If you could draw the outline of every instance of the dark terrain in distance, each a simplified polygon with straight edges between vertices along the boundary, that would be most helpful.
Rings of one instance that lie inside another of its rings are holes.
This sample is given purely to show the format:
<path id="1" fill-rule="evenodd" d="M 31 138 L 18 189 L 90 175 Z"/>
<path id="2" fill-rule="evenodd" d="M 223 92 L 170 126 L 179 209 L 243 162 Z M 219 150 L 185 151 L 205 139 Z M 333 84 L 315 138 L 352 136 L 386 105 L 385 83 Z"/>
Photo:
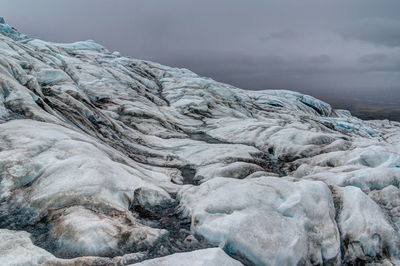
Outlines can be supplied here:
<path id="1" fill-rule="evenodd" d="M 387 119 L 395 121 L 400 121 L 400 88 L 396 89 L 368 90 L 358 89 L 360 90 L 306 90 L 298 89 L 299 92 L 311 95 L 328 103 L 335 109 L 345 109 L 350 111 L 352 115 L 360 118 L 364 120 L 380 120 Z"/>

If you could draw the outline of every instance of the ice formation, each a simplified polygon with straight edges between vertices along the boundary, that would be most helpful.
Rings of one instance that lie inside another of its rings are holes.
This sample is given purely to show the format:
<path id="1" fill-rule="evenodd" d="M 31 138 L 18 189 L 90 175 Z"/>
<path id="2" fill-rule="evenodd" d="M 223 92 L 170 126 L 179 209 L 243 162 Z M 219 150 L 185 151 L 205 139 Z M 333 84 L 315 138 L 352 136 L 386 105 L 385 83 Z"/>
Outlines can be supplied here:
<path id="1" fill-rule="evenodd" d="M 352 116 L 348 111 L 332 109 L 330 105 L 310 96 L 283 90 L 253 91 L 243 90 L 199 76 L 188 70 L 168 67 L 156 63 L 123 57 L 90 40 L 68 44 L 50 43 L 21 34 L 0 19 L 0 264 L 9 265 L 179 265 L 337 265 L 345 264 L 395 265 L 400 263 L 400 123 L 389 121 L 364 121 Z"/>

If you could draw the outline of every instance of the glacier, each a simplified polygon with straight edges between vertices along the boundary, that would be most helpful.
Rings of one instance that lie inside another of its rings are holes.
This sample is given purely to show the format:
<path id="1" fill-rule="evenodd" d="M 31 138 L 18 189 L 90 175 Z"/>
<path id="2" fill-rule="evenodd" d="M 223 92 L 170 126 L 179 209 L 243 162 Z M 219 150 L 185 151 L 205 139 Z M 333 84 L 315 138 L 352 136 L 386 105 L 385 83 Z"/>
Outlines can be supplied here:
<path id="1" fill-rule="evenodd" d="M 189 70 L 169 67 L 152 62 L 124 57 L 118 52 L 112 52 L 91 40 L 72 43 L 53 43 L 29 37 L 10 26 L 1 17 L 0 22 L 0 265 L 353 265 L 400 265 L 400 123 L 386 120 L 364 121 L 352 116 L 347 110 L 335 110 L 329 104 L 307 95 L 287 90 L 248 91 L 199 76 Z"/>

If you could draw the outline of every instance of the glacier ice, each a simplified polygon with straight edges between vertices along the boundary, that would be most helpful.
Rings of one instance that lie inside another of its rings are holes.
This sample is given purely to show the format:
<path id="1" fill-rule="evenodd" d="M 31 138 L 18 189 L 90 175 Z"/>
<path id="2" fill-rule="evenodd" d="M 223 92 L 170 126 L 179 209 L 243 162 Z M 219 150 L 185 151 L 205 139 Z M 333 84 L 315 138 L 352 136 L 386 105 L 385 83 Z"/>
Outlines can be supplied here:
<path id="1" fill-rule="evenodd" d="M 24 231 L 13 231 L 5 229 L 0 229 L 0 263 L 3 265 L 15 266 L 24 265 L 38 265 L 43 263 L 49 260 L 56 259 L 53 255 L 45 250 L 38 247 L 33 244 L 28 233 Z"/>
<path id="2" fill-rule="evenodd" d="M 399 249 L 400 211 L 400 123 L 392 121 L 364 121 L 353 116 L 347 111 L 334 109 L 327 103 L 300 93 L 284 90 L 248 91 L 199 76 L 189 70 L 168 67 L 156 63 L 124 57 L 90 40 L 71 43 L 51 43 L 21 34 L 0 18 L 0 261 L 12 265 L 64 265 L 141 264 L 256 265 L 283 265 L 398 264 L 400 259 Z"/>
<path id="3" fill-rule="evenodd" d="M 343 188 L 336 188 L 338 196 L 343 208 L 340 212 L 338 222 L 340 231 L 342 235 L 342 240 L 346 246 L 346 251 L 344 255 L 344 262 L 360 260 L 365 261 L 378 257 L 390 257 L 395 264 L 399 264 L 398 256 L 400 245 L 400 240 L 398 234 L 390 223 L 386 218 L 383 212 L 376 203 L 358 188 L 352 186 L 348 186 Z"/>
<path id="4" fill-rule="evenodd" d="M 189 188 L 181 191 L 181 208 L 192 220 L 192 230 L 217 244 L 225 243 L 227 250 L 246 256 L 255 264 L 287 265 L 336 263 L 340 262 L 340 238 L 335 219 L 335 215 L 331 193 L 327 185 L 322 182 L 313 182 L 305 181 L 293 182 L 275 177 L 262 177 L 246 180 L 241 180 L 226 178 L 215 178 L 199 186 Z"/>
<path id="5" fill-rule="evenodd" d="M 209 248 L 190 252 L 182 253 L 178 253 L 164 257 L 149 260 L 131 265 L 144 266 L 156 266 L 160 265 L 169 266 L 184 266 L 188 265 L 199 266 L 237 266 L 244 265 L 239 262 L 231 258 L 219 248 Z"/>

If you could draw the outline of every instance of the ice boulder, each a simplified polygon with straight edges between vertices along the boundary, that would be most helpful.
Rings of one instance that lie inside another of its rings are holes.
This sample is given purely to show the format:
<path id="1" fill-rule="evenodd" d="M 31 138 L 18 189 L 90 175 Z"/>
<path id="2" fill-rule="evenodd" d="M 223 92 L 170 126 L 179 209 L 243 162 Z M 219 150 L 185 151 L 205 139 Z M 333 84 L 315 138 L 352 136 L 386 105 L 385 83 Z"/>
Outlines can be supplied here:
<path id="1" fill-rule="evenodd" d="M 236 255 L 245 257 L 257 265 L 286 265 L 339 263 L 341 257 L 339 232 L 336 226 L 333 202 L 328 186 L 321 182 L 300 181 L 295 183 L 274 177 L 261 177 L 243 180 L 234 180 L 226 178 L 216 178 L 208 181 L 199 186 L 185 189 L 180 192 L 182 211 L 186 212 L 192 219 L 192 230 L 214 243 L 219 244 L 224 243 L 226 251 Z"/>
<path id="2" fill-rule="evenodd" d="M 342 205 L 338 219 L 338 223 L 342 238 L 343 244 L 345 246 L 344 263 L 354 263 L 358 261 L 373 263 L 377 257 L 385 257 L 389 258 L 396 263 L 400 263 L 399 257 L 400 239 L 399 234 L 387 220 L 384 213 L 377 204 L 357 187 L 348 186 L 343 188 L 336 188 L 337 193 Z"/>

